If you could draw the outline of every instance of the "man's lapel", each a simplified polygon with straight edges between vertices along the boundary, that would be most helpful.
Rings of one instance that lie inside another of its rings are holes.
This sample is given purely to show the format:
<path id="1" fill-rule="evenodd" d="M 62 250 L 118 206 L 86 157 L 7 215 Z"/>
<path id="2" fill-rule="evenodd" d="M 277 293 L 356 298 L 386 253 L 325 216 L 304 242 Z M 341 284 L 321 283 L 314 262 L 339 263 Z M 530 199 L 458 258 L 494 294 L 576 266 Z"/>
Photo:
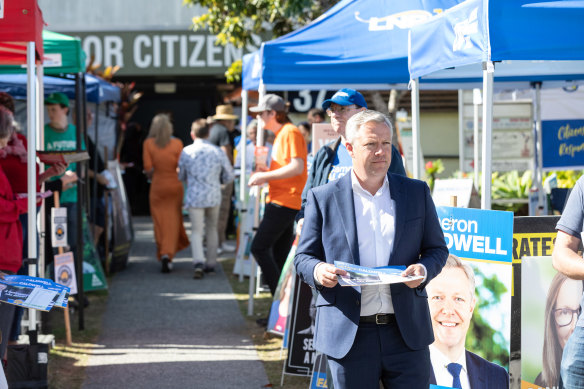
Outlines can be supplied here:
<path id="1" fill-rule="evenodd" d="M 339 179 L 337 183 L 337 190 L 334 194 L 335 199 L 339 210 L 339 214 L 342 225 L 338 227 L 343 229 L 345 232 L 349 247 L 355 264 L 360 265 L 358 238 L 357 234 L 353 193 L 351 183 L 351 171 Z"/>
<path id="2" fill-rule="evenodd" d="M 466 365 L 469 381 L 471 388 L 476 389 L 474 388 L 481 389 L 488 387 L 485 382 L 488 378 L 485 371 L 482 368 L 484 365 L 476 363 L 473 359 L 471 354 L 465 350 Z"/>
<path id="3" fill-rule="evenodd" d="M 388 173 L 388 180 L 391 198 L 395 201 L 395 234 L 392 252 L 390 255 L 389 263 L 391 266 L 391 259 L 396 251 L 399 241 L 404 232 L 404 224 L 407 216 L 405 212 L 405 206 L 402 204 L 406 201 L 405 194 L 406 196 L 405 189 L 400 181 L 398 181 L 392 173 Z"/>

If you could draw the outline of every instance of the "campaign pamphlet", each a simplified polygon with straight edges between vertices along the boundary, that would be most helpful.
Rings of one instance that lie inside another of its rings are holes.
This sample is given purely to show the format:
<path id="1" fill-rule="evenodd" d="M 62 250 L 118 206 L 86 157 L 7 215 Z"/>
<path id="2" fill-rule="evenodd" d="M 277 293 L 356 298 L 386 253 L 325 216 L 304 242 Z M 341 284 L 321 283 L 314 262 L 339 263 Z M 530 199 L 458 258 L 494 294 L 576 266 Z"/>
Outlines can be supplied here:
<path id="1" fill-rule="evenodd" d="M 255 166 L 254 171 L 264 171 L 268 170 L 269 167 L 267 161 L 268 161 L 268 157 L 269 149 L 267 146 L 256 146 L 254 152 L 254 158 Z"/>
<path id="2" fill-rule="evenodd" d="M 334 261 L 334 265 L 338 268 L 346 271 L 348 273 L 343 276 L 338 275 L 338 281 L 341 286 L 353 286 L 374 285 L 398 283 L 411 281 L 425 278 L 422 276 L 402 276 L 401 273 L 407 268 L 404 266 L 388 266 L 372 268 L 357 265 L 340 261 Z"/>
<path id="3" fill-rule="evenodd" d="M 68 164 L 87 160 L 90 158 L 88 152 L 86 151 L 77 152 L 73 151 L 68 152 L 66 151 L 57 152 L 47 151 L 37 151 L 37 156 L 41 162 L 48 165 L 52 165 L 58 163 L 64 163 Z"/>
<path id="4" fill-rule="evenodd" d="M 50 280 L 37 277 L 14 275 L 6 275 L 4 279 L 0 279 L 0 301 L 18 306 L 46 311 L 50 311 L 53 306 L 65 308 L 67 305 L 69 294 L 69 288 L 58 284 Z"/>
<path id="5" fill-rule="evenodd" d="M 52 196 L 53 192 L 50 190 L 43 192 L 37 192 L 36 194 L 37 200 L 40 199 L 44 199 L 49 197 Z M 28 193 L 18 193 L 14 196 L 16 196 L 16 199 L 21 199 L 28 198 Z"/>

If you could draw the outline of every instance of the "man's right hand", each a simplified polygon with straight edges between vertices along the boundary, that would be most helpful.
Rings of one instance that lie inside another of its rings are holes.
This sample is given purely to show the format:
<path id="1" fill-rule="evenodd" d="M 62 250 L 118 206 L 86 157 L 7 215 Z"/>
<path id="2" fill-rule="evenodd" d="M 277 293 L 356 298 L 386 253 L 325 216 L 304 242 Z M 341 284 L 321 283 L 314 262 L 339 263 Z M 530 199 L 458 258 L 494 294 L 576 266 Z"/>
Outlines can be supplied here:
<path id="1" fill-rule="evenodd" d="M 317 265 L 315 269 L 315 273 L 316 279 L 322 286 L 329 288 L 336 286 L 338 282 L 337 275 L 347 275 L 346 271 L 341 269 L 336 268 L 333 264 L 325 263 L 324 262 Z"/>

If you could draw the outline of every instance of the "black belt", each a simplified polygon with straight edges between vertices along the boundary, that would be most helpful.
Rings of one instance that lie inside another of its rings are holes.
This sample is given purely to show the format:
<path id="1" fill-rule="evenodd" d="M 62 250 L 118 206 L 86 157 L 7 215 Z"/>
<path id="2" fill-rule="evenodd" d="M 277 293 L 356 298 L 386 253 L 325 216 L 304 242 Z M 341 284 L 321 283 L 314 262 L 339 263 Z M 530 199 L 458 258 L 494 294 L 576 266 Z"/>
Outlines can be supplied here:
<path id="1" fill-rule="evenodd" d="M 380 325 L 395 325 L 396 321 L 395 314 L 378 314 L 374 315 L 366 316 L 361 316 L 359 322 L 360 323 L 374 323 Z"/>

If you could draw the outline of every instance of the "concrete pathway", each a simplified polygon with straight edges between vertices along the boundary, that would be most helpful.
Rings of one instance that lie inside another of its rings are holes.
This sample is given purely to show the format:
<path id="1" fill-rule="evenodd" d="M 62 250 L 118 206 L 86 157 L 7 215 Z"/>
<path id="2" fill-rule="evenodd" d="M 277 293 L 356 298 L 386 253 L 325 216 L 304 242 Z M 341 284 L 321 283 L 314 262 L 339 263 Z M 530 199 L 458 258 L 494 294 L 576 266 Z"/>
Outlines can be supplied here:
<path id="1" fill-rule="evenodd" d="M 175 260 L 173 271 L 169 274 L 162 274 L 155 253 L 151 220 L 146 217 L 133 218 L 135 239 L 127 269 L 114 275 L 109 288 L 109 297 L 99 341 L 99 347 L 90 358 L 83 389 L 124 388 L 260 388 L 269 383 L 265 371 L 251 340 L 244 330 L 244 322 L 225 274 L 219 268 L 216 275 L 207 275 L 201 280 L 194 280 L 189 248 L 181 252 Z"/>

